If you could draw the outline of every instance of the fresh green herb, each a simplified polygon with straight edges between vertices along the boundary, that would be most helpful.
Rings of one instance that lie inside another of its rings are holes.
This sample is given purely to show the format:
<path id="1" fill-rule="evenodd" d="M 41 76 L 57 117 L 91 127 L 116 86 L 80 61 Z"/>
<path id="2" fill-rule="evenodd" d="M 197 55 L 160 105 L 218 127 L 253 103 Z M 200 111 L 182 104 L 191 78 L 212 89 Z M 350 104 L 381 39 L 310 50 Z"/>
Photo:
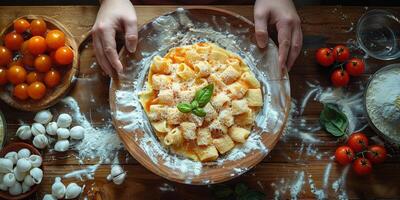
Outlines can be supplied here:
<path id="1" fill-rule="evenodd" d="M 238 183 L 234 188 L 234 189 L 228 185 L 223 184 L 212 186 L 211 188 L 213 195 L 214 199 L 223 200 L 233 199 L 240 200 L 261 200 L 265 199 L 265 194 L 261 192 L 250 189 L 243 183 Z"/>
<path id="2" fill-rule="evenodd" d="M 333 135 L 338 137 L 342 136 L 346 134 L 346 130 L 348 126 L 348 120 L 345 114 L 338 109 L 335 104 L 329 103 L 325 104 L 324 103 L 324 108 L 320 115 L 320 122 L 322 126 L 323 126 L 325 130 Z"/>
<path id="3" fill-rule="evenodd" d="M 188 113 L 192 111 L 193 109 L 192 105 L 187 103 L 179 103 L 177 106 L 178 110 L 183 113 Z"/>
<path id="4" fill-rule="evenodd" d="M 199 103 L 195 100 L 194 99 L 191 103 L 191 105 L 194 109 L 195 108 L 199 107 Z"/>
<path id="5" fill-rule="evenodd" d="M 197 116 L 201 117 L 205 117 L 206 115 L 206 113 L 203 108 L 202 108 L 196 107 L 198 108 L 194 108 L 192 111 L 192 113 L 196 115 Z"/>

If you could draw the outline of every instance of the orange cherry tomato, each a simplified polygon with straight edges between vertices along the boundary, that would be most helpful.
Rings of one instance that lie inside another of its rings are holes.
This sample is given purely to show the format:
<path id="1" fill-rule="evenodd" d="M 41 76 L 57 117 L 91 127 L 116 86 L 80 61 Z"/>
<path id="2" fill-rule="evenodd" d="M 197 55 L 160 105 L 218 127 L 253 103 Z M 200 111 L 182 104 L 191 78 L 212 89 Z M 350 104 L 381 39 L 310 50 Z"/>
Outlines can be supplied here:
<path id="1" fill-rule="evenodd" d="M 7 71 L 7 77 L 8 81 L 15 85 L 17 85 L 24 82 L 26 78 L 26 74 L 27 74 L 25 69 L 24 68 L 20 66 L 14 65 L 15 66 L 11 66 Z"/>
<path id="2" fill-rule="evenodd" d="M 8 83 L 7 74 L 7 69 L 2 67 L 0 67 L 0 85 L 6 85 L 4 84 Z"/>
<path id="3" fill-rule="evenodd" d="M 30 30 L 32 35 L 35 36 L 44 36 L 44 35 L 47 30 L 47 26 L 45 21 L 41 19 L 35 19 L 37 20 L 33 20 L 30 25 Z"/>
<path id="4" fill-rule="evenodd" d="M 49 31 L 46 36 L 46 42 L 49 48 L 52 49 L 58 49 L 60 47 L 64 46 L 65 42 L 65 35 L 62 31 L 58 30 L 51 30 L 53 31 Z"/>
<path id="5" fill-rule="evenodd" d="M 41 82 L 37 81 L 32 83 L 28 86 L 28 94 L 31 98 L 35 100 L 39 100 L 39 99 L 43 98 L 46 92 L 46 86 Z"/>
<path id="6" fill-rule="evenodd" d="M 29 98 L 28 91 L 28 85 L 24 83 L 21 83 L 14 87 L 13 93 L 13 97 L 14 96 L 20 100 L 25 100 Z"/>
<path id="7" fill-rule="evenodd" d="M 35 57 L 31 54 L 29 52 L 28 54 L 24 54 L 22 58 L 22 62 L 24 65 L 31 66 L 31 68 L 34 64 Z"/>
<path id="8" fill-rule="evenodd" d="M 26 42 L 25 40 L 21 46 L 20 51 L 22 54 L 26 54 L 30 53 L 28 48 L 29 40 L 26 40 Z"/>
<path id="9" fill-rule="evenodd" d="M 29 52 L 34 55 L 36 55 L 44 53 L 46 51 L 47 47 L 45 39 L 41 36 L 35 36 L 30 39 L 29 38 L 28 48 Z"/>
<path id="10" fill-rule="evenodd" d="M 53 69 L 51 70 L 50 71 L 46 73 L 44 80 L 45 84 L 50 88 L 52 88 L 58 85 L 59 85 L 61 78 L 61 76 L 59 72 Z"/>
<path id="11" fill-rule="evenodd" d="M 19 50 L 21 46 L 24 41 L 23 36 L 15 32 L 11 32 L 7 34 L 6 35 L 4 39 L 5 45 L 8 49 L 9 49 L 13 51 Z"/>
<path id="12" fill-rule="evenodd" d="M 67 65 L 72 63 L 73 59 L 74 56 L 72 51 L 71 48 L 67 47 L 68 46 L 64 46 L 59 48 L 58 48 L 55 53 L 54 57 L 55 57 L 56 62 L 62 65 Z"/>
<path id="13" fill-rule="evenodd" d="M 29 84 L 30 84 L 37 81 L 42 81 L 43 79 L 43 78 L 42 74 L 41 74 L 37 72 L 29 72 L 26 78 L 26 82 Z"/>
<path id="14" fill-rule="evenodd" d="M 51 66 L 51 60 L 50 56 L 43 54 L 38 56 L 37 56 L 34 61 L 34 66 L 37 71 L 42 72 L 48 72 L 50 70 Z"/>
<path id="15" fill-rule="evenodd" d="M 30 24 L 27 20 L 23 19 L 18 19 L 14 21 L 14 30 L 18 33 L 22 33 L 26 31 L 30 28 Z"/>
<path id="16" fill-rule="evenodd" d="M 4 46 L 0 46 L 0 66 L 2 66 L 7 65 L 10 61 L 11 63 L 12 57 L 12 52 L 5 47 Z"/>

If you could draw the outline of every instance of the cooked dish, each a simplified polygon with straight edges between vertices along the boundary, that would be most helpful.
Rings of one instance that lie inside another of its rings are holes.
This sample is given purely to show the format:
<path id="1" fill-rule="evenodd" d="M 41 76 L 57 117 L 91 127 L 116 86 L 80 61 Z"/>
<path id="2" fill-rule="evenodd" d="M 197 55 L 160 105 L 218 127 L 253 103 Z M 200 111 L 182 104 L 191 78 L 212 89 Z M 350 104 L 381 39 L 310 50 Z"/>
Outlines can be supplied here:
<path id="1" fill-rule="evenodd" d="M 239 56 L 212 43 L 201 43 L 172 48 L 164 57 L 155 56 L 151 64 L 148 75 L 148 79 L 145 90 L 140 95 L 140 101 L 162 145 L 168 148 L 174 153 L 204 162 L 216 160 L 219 156 L 228 152 L 238 144 L 244 143 L 248 137 L 254 124 L 256 114 L 263 105 L 263 100 L 260 82 L 255 77 L 243 60 Z"/>

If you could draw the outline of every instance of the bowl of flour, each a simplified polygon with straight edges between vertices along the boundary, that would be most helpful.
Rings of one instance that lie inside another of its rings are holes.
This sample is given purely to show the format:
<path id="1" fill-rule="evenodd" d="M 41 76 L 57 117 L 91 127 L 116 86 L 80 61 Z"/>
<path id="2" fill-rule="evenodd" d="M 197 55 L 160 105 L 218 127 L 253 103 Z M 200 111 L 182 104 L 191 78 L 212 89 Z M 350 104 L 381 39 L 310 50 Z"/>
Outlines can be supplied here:
<path id="1" fill-rule="evenodd" d="M 365 104 L 369 123 L 373 129 L 390 143 L 400 145 L 400 64 L 392 64 L 378 70 L 370 79 L 365 94 Z"/>

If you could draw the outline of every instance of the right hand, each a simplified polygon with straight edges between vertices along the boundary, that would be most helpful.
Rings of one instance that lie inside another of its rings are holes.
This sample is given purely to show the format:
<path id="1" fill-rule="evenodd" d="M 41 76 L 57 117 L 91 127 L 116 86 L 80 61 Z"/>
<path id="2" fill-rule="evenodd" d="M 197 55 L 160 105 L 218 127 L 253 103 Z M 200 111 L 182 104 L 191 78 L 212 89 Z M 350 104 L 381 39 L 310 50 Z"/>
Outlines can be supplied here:
<path id="1" fill-rule="evenodd" d="M 116 43 L 115 36 L 117 31 L 123 31 L 125 35 L 125 45 L 127 50 L 132 53 L 135 52 L 138 38 L 137 27 L 137 19 L 135 9 L 129 0 L 120 0 L 116 1 L 112 0 L 103 0 L 97 15 L 96 21 L 92 29 L 92 34 L 94 49 L 98 64 L 100 65 L 104 72 L 110 76 L 113 74 L 113 68 L 119 73 L 122 72 L 123 68 L 116 49 Z"/>

